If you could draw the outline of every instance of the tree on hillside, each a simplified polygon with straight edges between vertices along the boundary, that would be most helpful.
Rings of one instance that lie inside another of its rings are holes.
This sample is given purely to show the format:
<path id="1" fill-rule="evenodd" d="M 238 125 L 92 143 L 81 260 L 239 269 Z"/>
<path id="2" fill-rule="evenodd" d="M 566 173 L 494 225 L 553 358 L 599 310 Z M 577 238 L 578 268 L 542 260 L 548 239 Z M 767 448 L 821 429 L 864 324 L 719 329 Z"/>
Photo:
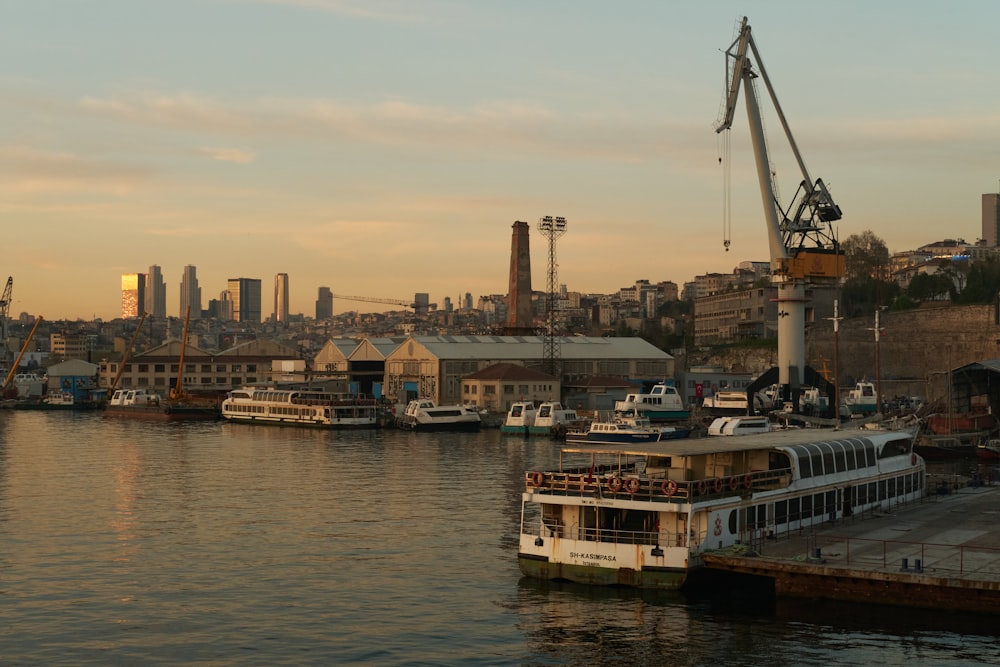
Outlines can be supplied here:
<path id="1" fill-rule="evenodd" d="M 968 269 L 968 273 L 966 277 L 965 287 L 958 296 L 958 302 L 965 304 L 991 304 L 1000 290 L 1000 262 L 995 258 L 991 257 L 985 260 L 973 263 Z"/>
<path id="2" fill-rule="evenodd" d="M 845 256 L 846 280 L 861 280 L 868 279 L 884 281 L 889 279 L 889 251 L 884 241 L 868 229 L 858 234 L 853 234 L 842 241 L 841 248 Z"/>

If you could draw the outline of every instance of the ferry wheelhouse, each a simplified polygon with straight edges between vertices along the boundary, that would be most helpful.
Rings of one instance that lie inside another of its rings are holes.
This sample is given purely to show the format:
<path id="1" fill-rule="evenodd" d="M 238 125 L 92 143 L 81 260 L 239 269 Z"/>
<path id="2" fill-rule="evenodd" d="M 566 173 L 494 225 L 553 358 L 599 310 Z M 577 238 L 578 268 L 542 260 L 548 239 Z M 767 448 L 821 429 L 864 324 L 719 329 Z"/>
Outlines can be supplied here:
<path id="1" fill-rule="evenodd" d="M 246 387 L 229 392 L 228 396 L 222 403 L 222 416 L 232 422 L 263 424 L 303 426 L 334 429 L 363 428 L 375 428 L 378 424 L 378 406 L 374 399 L 310 389 L 280 389 L 261 387 Z"/>
<path id="2" fill-rule="evenodd" d="M 905 431 L 794 429 L 732 438 L 681 439 L 636 446 L 566 446 L 561 452 L 558 470 L 526 471 L 521 513 L 518 561 L 523 575 L 543 579 L 560 579 L 583 583 L 665 589 L 679 589 L 702 569 L 701 553 L 742 543 L 747 544 L 860 512 L 883 510 L 922 497 L 925 487 L 925 461 L 912 451 L 913 434 Z"/>
<path id="3" fill-rule="evenodd" d="M 686 408 L 680 395 L 675 386 L 661 383 L 652 387 L 648 393 L 628 393 L 624 401 L 615 401 L 615 412 L 628 412 L 633 411 L 653 422 L 685 420 L 690 418 L 690 410 Z"/>

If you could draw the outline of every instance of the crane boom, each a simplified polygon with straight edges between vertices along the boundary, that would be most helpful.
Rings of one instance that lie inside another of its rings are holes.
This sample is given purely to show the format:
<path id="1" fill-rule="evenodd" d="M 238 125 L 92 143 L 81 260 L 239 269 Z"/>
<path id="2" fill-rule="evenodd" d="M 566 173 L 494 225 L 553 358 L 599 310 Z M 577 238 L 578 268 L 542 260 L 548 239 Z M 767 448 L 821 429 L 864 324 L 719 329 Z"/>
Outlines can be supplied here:
<path id="1" fill-rule="evenodd" d="M 717 133 L 730 130 L 734 120 L 740 89 L 744 89 L 745 101 L 768 237 L 772 282 L 777 286 L 778 324 L 778 381 L 780 398 L 797 406 L 801 383 L 806 376 L 805 355 L 805 338 L 806 284 L 810 282 L 835 282 L 843 273 L 843 259 L 832 223 L 841 218 L 841 212 L 822 180 L 812 181 L 766 71 L 746 17 L 744 17 L 737 38 L 726 51 L 726 90 L 723 116 L 716 126 Z M 802 182 L 788 207 L 782 207 L 775 185 L 755 82 L 756 78 L 762 78 L 802 175 Z"/>
<path id="2" fill-rule="evenodd" d="M 336 299 L 351 301 L 377 303 L 392 305 L 397 305 L 416 309 L 417 305 L 408 301 L 394 299 L 357 296 L 350 296 L 334 294 L 331 296 Z"/>

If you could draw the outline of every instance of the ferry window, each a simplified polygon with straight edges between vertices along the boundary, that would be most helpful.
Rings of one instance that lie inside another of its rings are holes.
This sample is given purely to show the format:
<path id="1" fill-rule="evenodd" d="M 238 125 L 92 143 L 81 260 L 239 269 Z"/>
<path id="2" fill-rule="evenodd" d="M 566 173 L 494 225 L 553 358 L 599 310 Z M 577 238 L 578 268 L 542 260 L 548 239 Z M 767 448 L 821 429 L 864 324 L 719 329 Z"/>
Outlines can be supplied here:
<path id="1" fill-rule="evenodd" d="M 195 373 L 196 371 L 196 365 L 194 364 L 185 364 L 185 367 L 184 372 L 187 373 Z"/>
<path id="2" fill-rule="evenodd" d="M 812 496 L 805 496 L 801 498 L 801 516 L 804 518 L 808 518 L 812 516 Z"/>
<path id="3" fill-rule="evenodd" d="M 226 372 L 226 365 L 224 364 L 216 364 L 216 365 L 215 369 L 217 373 L 222 373 Z"/>
<path id="4" fill-rule="evenodd" d="M 811 463 L 809 456 L 804 452 L 799 455 L 799 474 L 801 478 L 807 478 L 812 476 Z"/>
<path id="5" fill-rule="evenodd" d="M 248 383 L 253 383 L 257 382 L 257 378 L 253 376 L 247 376 L 246 381 Z"/>
<path id="6" fill-rule="evenodd" d="M 800 510 L 800 498 L 793 498 L 788 500 L 788 505 L 789 517 L 791 521 L 799 520 L 801 519 Z"/>
<path id="7" fill-rule="evenodd" d="M 834 450 L 834 455 L 838 472 L 845 472 L 847 469 L 846 456 L 842 444 L 839 443 L 830 445 Z"/>
<path id="8" fill-rule="evenodd" d="M 836 469 L 834 463 L 834 458 L 832 450 L 829 443 L 820 443 L 820 447 L 823 451 L 823 457 L 824 471 L 828 474 L 834 472 Z"/>
<path id="9" fill-rule="evenodd" d="M 201 379 L 201 384 L 202 384 L 206 385 L 211 384 L 211 379 L 212 378 L 203 376 Z"/>
<path id="10" fill-rule="evenodd" d="M 484 385 L 483 390 L 484 395 L 496 395 L 496 389 L 495 385 Z"/>
<path id="11" fill-rule="evenodd" d="M 732 510 L 729 514 L 728 521 L 728 526 L 730 534 L 736 534 L 738 529 L 737 522 L 737 514 L 738 514 L 736 510 Z"/>
<path id="12" fill-rule="evenodd" d="M 865 454 L 868 467 L 874 467 L 876 464 L 876 456 L 873 444 L 871 442 L 865 441 Z"/>
<path id="13" fill-rule="evenodd" d="M 247 364 L 247 372 L 256 372 L 256 364 Z"/>
<path id="14" fill-rule="evenodd" d="M 165 372 L 165 365 L 163 364 L 155 364 L 154 367 L 154 372 L 158 373 L 162 373 Z"/>
<path id="15" fill-rule="evenodd" d="M 504 385 L 503 388 L 503 393 L 509 395 L 514 393 L 514 386 L 512 385 Z"/>
<path id="16" fill-rule="evenodd" d="M 170 371 L 172 374 L 177 372 L 179 368 L 179 364 L 171 364 L 170 367 Z"/>
<path id="17" fill-rule="evenodd" d="M 847 470 L 855 470 L 857 467 L 857 444 L 853 442 L 845 442 L 844 444 L 846 452 L 847 462 Z"/>
<path id="18" fill-rule="evenodd" d="M 470 386 L 468 385 L 463 385 L 463 393 L 467 395 L 470 394 Z"/>
<path id="19" fill-rule="evenodd" d="M 231 372 L 235 373 L 239 373 L 242 372 L 241 364 L 233 364 L 231 370 Z"/>
<path id="20" fill-rule="evenodd" d="M 148 371 L 148 364 L 139 364 L 138 367 L 138 372 L 143 373 L 147 373 Z"/>
<path id="21" fill-rule="evenodd" d="M 774 504 L 775 512 L 775 524 L 783 524 L 788 522 L 788 501 L 779 501 Z"/>
<path id="22" fill-rule="evenodd" d="M 200 370 L 203 374 L 212 372 L 211 371 L 211 364 L 202 364 Z"/>

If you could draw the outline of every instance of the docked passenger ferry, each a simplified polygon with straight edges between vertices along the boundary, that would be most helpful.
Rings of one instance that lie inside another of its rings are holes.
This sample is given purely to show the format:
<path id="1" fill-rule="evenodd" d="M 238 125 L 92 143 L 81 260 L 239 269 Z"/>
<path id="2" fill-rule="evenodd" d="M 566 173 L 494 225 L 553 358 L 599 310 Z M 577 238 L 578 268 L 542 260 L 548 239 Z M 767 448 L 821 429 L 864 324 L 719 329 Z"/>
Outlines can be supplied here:
<path id="1" fill-rule="evenodd" d="M 581 583 L 665 589 L 679 589 L 702 568 L 701 553 L 740 544 L 749 544 L 856 513 L 885 509 L 920 498 L 925 490 L 925 461 L 914 453 L 912 431 L 793 429 L 731 438 L 681 439 L 636 446 L 569 446 L 561 450 L 558 470 L 526 471 L 522 504 L 518 559 L 523 575 L 543 579 L 561 579 Z"/>
<path id="2" fill-rule="evenodd" d="M 374 399 L 311 389 L 279 389 L 263 387 L 246 387 L 229 392 L 221 407 L 223 417 L 232 422 L 263 424 L 303 426 L 334 429 L 371 428 L 378 426 L 378 405 Z"/>
<path id="3" fill-rule="evenodd" d="M 671 384 L 661 383 L 652 387 L 648 393 L 629 393 L 624 401 L 617 401 L 615 405 L 615 412 L 635 412 L 640 416 L 648 418 L 652 422 L 685 420 L 690 418 L 690 411 L 685 405 L 677 389 Z"/>

